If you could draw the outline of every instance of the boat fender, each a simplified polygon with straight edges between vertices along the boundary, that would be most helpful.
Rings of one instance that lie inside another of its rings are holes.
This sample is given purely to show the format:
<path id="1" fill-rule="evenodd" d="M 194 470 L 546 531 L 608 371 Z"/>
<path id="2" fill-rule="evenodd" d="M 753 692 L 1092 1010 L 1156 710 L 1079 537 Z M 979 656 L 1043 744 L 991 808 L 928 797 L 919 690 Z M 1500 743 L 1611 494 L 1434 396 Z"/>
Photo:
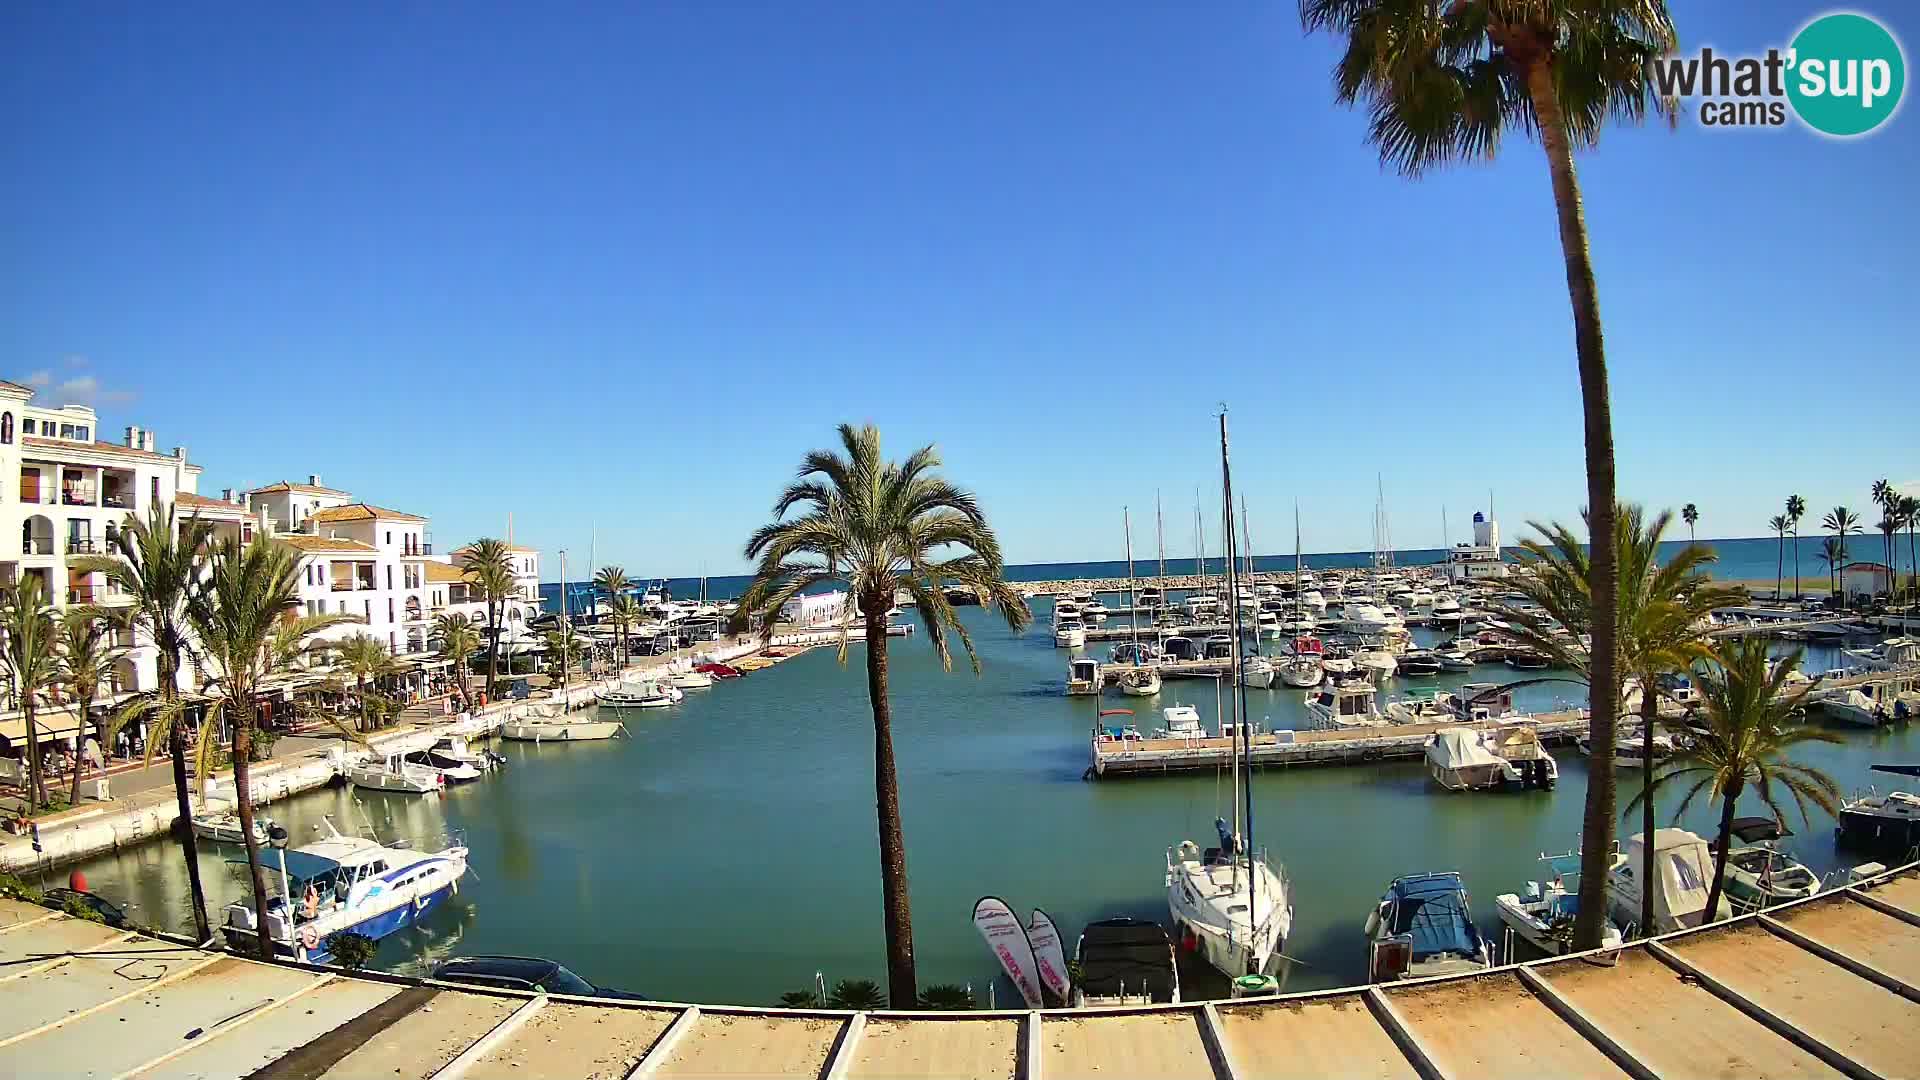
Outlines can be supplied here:
<path id="1" fill-rule="evenodd" d="M 300 942 L 306 950 L 313 950 L 318 946 L 319 936 L 317 929 L 309 923 L 302 926 L 299 935 Z"/>

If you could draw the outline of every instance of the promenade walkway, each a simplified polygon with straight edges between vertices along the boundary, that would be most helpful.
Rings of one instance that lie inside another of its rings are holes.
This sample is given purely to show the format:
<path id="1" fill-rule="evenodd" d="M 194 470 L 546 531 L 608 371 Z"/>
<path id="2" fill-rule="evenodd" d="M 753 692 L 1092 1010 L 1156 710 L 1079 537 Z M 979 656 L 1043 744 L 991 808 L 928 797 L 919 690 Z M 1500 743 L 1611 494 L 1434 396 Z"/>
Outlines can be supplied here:
<path id="1" fill-rule="evenodd" d="M 1488 974 L 1238 1001 L 1105 1010 L 933 1014 L 805 1011 L 534 996 L 248 960 L 110 929 L 11 901 L 0 906 L 0 1076 L 245 1077 L 256 1080 L 374 1077 L 415 1080 L 733 1076 L 852 1077 L 1214 1077 L 1223 1080 L 1317 1076 L 1416 1078 L 1911 1076 L 1920 1070 L 1920 863 L 1857 886 L 1706 929 L 1663 936 L 1622 950 L 1500 968 Z"/>

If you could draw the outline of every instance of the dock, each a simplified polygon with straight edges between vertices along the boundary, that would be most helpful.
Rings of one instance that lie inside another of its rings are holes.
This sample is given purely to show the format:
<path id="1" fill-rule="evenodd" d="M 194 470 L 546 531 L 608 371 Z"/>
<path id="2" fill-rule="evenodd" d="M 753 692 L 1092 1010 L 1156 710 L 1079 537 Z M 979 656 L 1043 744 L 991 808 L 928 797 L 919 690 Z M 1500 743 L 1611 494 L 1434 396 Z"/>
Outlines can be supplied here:
<path id="1" fill-rule="evenodd" d="M 1445 722 L 1321 730 L 1266 732 L 1254 736 L 1249 758 L 1254 766 L 1267 768 L 1340 765 L 1423 757 L 1428 737 L 1441 730 L 1455 728 L 1486 730 L 1512 725 L 1513 720 L 1473 722 Z M 1184 739 L 1114 739 L 1098 733 L 1090 741 L 1092 759 L 1090 774 L 1095 778 L 1214 770 L 1230 766 L 1236 747 L 1235 739 L 1219 737 Z M 1570 711 L 1529 716 L 1544 744 L 1570 743 L 1586 732 L 1588 721 L 1580 711 Z"/>
<path id="2" fill-rule="evenodd" d="M 1730 921 L 1636 941 L 1620 949 L 1502 966 L 1469 975 L 1212 1002 L 1078 1010 L 931 1012 L 797 1010 L 533 994 L 258 960 L 201 949 L 181 939 L 117 930 L 14 900 L 0 900 L 0 961 L 11 1007 L 0 1016 L 0 1076 L 219 1076 L 282 1080 L 384 1076 L 402 1080 L 755 1076 L 1197 1077 L 1224 1080 L 1313 1075 L 1448 1078 L 1491 1076 L 1905 1076 L 1920 1058 L 1920 863 Z"/>

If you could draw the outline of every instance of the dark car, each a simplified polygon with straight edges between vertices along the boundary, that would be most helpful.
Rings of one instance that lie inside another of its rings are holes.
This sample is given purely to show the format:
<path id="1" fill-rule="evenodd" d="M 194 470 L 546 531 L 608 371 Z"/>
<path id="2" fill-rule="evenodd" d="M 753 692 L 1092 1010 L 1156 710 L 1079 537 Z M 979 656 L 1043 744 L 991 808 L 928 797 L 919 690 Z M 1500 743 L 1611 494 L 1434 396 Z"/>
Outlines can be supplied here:
<path id="1" fill-rule="evenodd" d="M 644 1000 L 644 996 L 615 989 L 597 987 L 556 962 L 539 958 L 504 956 L 473 956 L 442 961 L 433 968 L 431 977 L 436 980 L 486 987 L 615 999 Z"/>
<path id="2" fill-rule="evenodd" d="M 62 910 L 68 910 L 75 906 L 90 909 L 97 914 L 105 925 L 118 929 L 130 929 L 131 925 L 122 909 L 101 897 L 94 894 L 63 887 L 47 889 L 44 894 L 47 905 Z"/>

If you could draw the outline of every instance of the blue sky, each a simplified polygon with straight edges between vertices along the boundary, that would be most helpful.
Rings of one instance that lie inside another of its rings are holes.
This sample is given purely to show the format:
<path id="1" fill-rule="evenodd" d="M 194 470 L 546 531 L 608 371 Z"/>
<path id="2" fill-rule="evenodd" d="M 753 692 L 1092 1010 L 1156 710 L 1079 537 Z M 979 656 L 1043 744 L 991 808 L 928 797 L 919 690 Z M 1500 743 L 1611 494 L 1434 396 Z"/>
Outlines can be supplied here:
<path id="1" fill-rule="evenodd" d="M 895 449 L 937 440 L 954 479 L 979 491 L 1014 562 L 1116 557 L 1122 503 L 1142 518 L 1163 491 L 1173 549 L 1187 550 L 1194 489 L 1218 490 L 1212 412 L 1226 400 L 1257 549 L 1288 551 L 1295 498 L 1310 551 L 1367 548 L 1376 475 L 1382 477 L 1398 546 L 1438 545 L 1444 505 L 1457 538 L 1491 489 L 1510 536 L 1526 517 L 1570 517 L 1584 493 L 1574 349 L 1544 159 L 1536 145 L 1512 140 L 1499 158 L 1408 181 L 1379 167 L 1360 114 L 1330 101 L 1331 39 L 1302 36 L 1293 4 L 730 4 L 337 6 L 295 12 L 234 5 L 8 4 L 0 13 L 0 120 L 11 153 L 0 175 L 0 377 L 45 380 L 96 402 L 108 434 L 139 422 L 205 465 L 207 490 L 318 474 L 373 501 L 431 515 L 441 543 L 502 531 L 511 510 L 522 542 L 598 553 L 639 573 L 728 573 L 799 457 L 842 420 L 879 422 Z M 1580 164 L 1608 335 L 1622 494 L 1657 505 L 1700 504 L 1703 535 L 1758 535 L 1787 492 L 1862 506 L 1872 478 L 1920 485 L 1914 421 L 1916 219 L 1912 194 L 1920 121 L 1909 104 L 1882 133 L 1841 144 L 1795 129 L 1760 133 L 1614 128 Z M 1783 43 L 1820 5 L 1676 3 L 1683 47 L 1745 52 Z M 1920 42 L 1920 20 L 1907 5 L 1867 4 L 1909 43 Z"/>

